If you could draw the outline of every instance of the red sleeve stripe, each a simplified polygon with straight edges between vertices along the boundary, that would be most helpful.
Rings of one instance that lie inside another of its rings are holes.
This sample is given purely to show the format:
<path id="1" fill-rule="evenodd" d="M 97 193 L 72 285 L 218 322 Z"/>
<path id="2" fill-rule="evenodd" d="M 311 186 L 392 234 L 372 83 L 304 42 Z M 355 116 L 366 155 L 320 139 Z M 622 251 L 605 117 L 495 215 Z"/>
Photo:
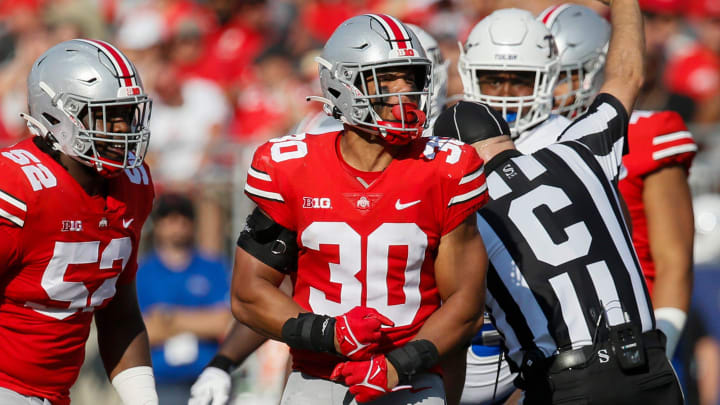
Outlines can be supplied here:
<path id="1" fill-rule="evenodd" d="M 460 185 L 473 181 L 484 173 L 484 167 L 482 164 L 477 170 L 465 176 L 460 180 L 459 185 Z"/>
<path id="2" fill-rule="evenodd" d="M 276 201 L 285 203 L 283 197 L 278 193 L 261 190 L 251 186 L 246 183 L 244 190 L 248 194 L 259 197 L 265 199 Z"/>
<path id="3" fill-rule="evenodd" d="M 22 228 L 24 225 L 24 221 L 16 216 L 11 214 L 4 210 L 0 208 L 0 218 L 3 218 L 18 226 Z"/>
<path id="4" fill-rule="evenodd" d="M 672 133 L 658 136 L 654 136 L 652 143 L 654 145 L 675 141 L 681 139 L 693 139 L 692 134 L 688 131 L 680 131 Z"/>
<path id="5" fill-rule="evenodd" d="M 691 152 L 696 152 L 698 148 L 696 144 L 692 143 L 693 144 L 684 144 L 660 150 L 660 151 L 653 152 L 652 156 L 654 160 L 660 160 L 667 157 L 684 153 Z"/>
<path id="6" fill-rule="evenodd" d="M 266 173 L 253 168 L 254 167 L 250 167 L 248 171 L 248 175 L 259 180 L 266 181 L 272 181 L 271 177 Z"/>
<path id="7" fill-rule="evenodd" d="M 5 192 L 1 190 L 0 191 L 0 200 L 3 200 L 17 208 L 25 212 L 27 211 L 27 207 L 25 203 L 22 201 Z"/>
<path id="8" fill-rule="evenodd" d="M 455 196 L 451 198 L 448 204 L 448 207 L 465 202 L 482 195 L 487 191 L 487 186 L 484 181 L 481 186 L 466 193 Z"/>

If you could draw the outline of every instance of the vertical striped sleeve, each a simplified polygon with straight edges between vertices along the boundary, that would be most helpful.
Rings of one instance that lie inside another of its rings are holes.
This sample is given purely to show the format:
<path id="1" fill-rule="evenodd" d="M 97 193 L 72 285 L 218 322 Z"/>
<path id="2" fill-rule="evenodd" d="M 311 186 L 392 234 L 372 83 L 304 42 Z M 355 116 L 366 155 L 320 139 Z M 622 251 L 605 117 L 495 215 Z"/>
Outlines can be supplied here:
<path id="1" fill-rule="evenodd" d="M 613 95 L 603 93 L 598 96 L 585 114 L 573 122 L 563 133 L 559 138 L 559 142 L 575 141 L 582 144 L 592 152 L 600 164 L 608 179 L 614 182 L 618 181 L 623 155 L 628 154 L 627 130 L 629 119 L 628 115 L 622 104 Z"/>

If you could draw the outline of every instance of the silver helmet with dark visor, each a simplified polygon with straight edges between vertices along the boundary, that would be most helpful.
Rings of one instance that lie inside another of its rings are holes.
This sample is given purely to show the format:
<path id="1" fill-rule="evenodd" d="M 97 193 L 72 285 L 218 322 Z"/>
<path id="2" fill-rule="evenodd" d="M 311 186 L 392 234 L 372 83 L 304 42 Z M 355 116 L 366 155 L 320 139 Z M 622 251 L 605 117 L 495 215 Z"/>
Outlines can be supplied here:
<path id="1" fill-rule="evenodd" d="M 27 121 L 31 132 L 49 139 L 54 148 L 105 175 L 113 174 L 123 169 L 140 167 L 146 154 L 150 136 L 148 124 L 151 111 L 151 101 L 144 91 L 141 80 L 135 67 L 123 53 L 109 43 L 97 40 L 74 39 L 57 44 L 48 50 L 35 61 L 27 80 L 29 114 L 21 114 Z M 115 131 L 117 119 L 126 124 L 121 131 Z"/>
<path id="2" fill-rule="evenodd" d="M 432 65 L 415 33 L 396 18 L 381 14 L 368 14 L 354 17 L 342 23 L 331 36 L 317 60 L 323 97 L 310 97 L 325 103 L 325 111 L 347 124 L 382 136 L 385 141 L 392 144 L 403 144 L 420 137 L 427 124 L 426 118 L 430 112 L 430 91 L 432 84 Z M 371 94 L 368 90 L 367 81 L 379 83 L 378 74 L 385 72 L 405 70 L 413 76 L 415 90 L 406 92 L 391 92 L 381 89 Z M 398 100 L 392 111 L 397 120 L 382 119 L 373 105 L 385 103 L 395 96 Z"/>

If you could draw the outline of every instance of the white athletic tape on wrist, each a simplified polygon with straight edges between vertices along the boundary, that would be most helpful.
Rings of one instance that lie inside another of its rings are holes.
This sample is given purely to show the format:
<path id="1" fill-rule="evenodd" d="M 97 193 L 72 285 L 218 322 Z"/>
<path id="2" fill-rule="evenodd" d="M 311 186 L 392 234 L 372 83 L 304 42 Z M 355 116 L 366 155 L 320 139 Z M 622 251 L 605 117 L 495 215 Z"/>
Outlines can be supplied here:
<path id="1" fill-rule="evenodd" d="M 155 382 L 152 368 L 148 366 L 138 366 L 124 370 L 118 374 L 112 379 L 112 383 L 125 405 L 158 405 L 159 401 L 155 386 Z"/>
<path id="2" fill-rule="evenodd" d="M 661 330 L 667 337 L 666 353 L 668 358 L 672 359 L 676 348 L 678 344 L 685 324 L 687 319 L 687 314 L 681 309 L 670 307 L 662 307 L 654 310 L 657 329 Z"/>

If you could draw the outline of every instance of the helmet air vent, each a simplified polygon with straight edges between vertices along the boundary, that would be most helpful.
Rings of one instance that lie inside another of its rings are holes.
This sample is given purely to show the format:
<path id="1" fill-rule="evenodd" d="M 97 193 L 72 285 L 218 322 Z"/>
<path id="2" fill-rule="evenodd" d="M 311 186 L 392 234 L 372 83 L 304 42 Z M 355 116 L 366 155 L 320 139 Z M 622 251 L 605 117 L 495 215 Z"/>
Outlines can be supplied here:
<path id="1" fill-rule="evenodd" d="M 42 113 L 42 115 L 52 126 L 56 125 L 61 122 L 58 119 L 46 112 Z"/>

